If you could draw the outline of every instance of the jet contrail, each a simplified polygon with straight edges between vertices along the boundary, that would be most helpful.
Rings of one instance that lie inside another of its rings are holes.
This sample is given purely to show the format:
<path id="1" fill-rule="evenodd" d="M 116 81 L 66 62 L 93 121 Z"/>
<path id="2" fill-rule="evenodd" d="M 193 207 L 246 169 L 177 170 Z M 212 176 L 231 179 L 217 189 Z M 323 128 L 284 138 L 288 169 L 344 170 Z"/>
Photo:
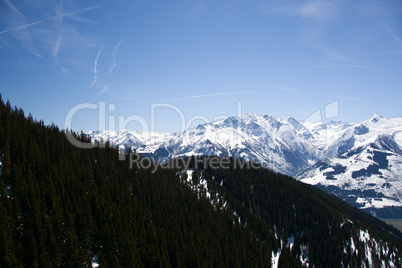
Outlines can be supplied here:
<path id="1" fill-rule="evenodd" d="M 0 30 L 0 35 L 12 31 L 24 29 L 41 23 L 50 20 L 58 19 L 75 15 L 81 13 L 91 10 L 92 10 L 108 5 L 118 3 L 123 1 L 125 0 L 121 0 L 119 1 L 115 1 L 97 5 L 87 7 L 77 10 L 67 13 L 63 13 L 56 16 L 54 16 L 40 20 L 39 20 L 35 22 L 29 23 L 12 28 L 1 31 Z M 13 8 L 10 6 L 14 11 L 15 7 Z M 6 0 L 6 4 L 7 2 L 7 0 Z"/>

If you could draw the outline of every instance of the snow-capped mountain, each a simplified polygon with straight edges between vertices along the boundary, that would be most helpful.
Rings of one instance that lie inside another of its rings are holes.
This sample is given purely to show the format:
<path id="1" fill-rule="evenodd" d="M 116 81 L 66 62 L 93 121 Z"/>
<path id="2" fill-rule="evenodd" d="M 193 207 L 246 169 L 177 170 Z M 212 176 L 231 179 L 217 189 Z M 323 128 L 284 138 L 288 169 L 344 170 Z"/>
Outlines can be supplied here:
<path id="1" fill-rule="evenodd" d="M 389 119 L 380 115 L 376 114 L 370 120 L 356 124 L 342 131 L 341 135 L 323 151 L 323 158 L 296 178 L 306 183 L 312 184 L 333 193 L 352 204 L 372 214 L 382 218 L 402 218 L 402 118 Z"/>
<path id="2" fill-rule="evenodd" d="M 402 218 L 402 118 L 389 119 L 377 114 L 367 121 L 355 125 L 342 122 L 318 122 L 314 123 L 300 122 L 293 118 L 275 117 L 264 115 L 247 114 L 240 117 L 235 116 L 205 124 L 179 132 L 171 134 L 148 133 L 139 131 L 131 132 L 126 130 L 98 132 L 85 132 L 95 140 L 109 140 L 121 148 L 130 148 L 143 155 L 161 161 L 167 158 L 200 155 L 232 156 L 260 162 L 272 170 L 292 176 L 306 183 L 315 185 L 339 196 L 349 202 L 380 217 L 387 218 Z"/>
<path id="3" fill-rule="evenodd" d="M 158 142 L 165 139 L 170 134 L 164 133 L 149 132 L 137 131 L 130 131 L 126 130 L 110 131 L 84 131 L 84 133 L 91 136 L 92 140 L 101 141 L 111 141 L 115 145 L 121 145 L 125 147 L 131 147 L 135 148 L 140 147 L 144 145 L 148 146 L 151 145 L 151 142 Z"/>
<path id="4" fill-rule="evenodd" d="M 309 141 L 310 137 L 322 143 L 316 135 L 310 133 L 306 127 L 293 118 L 276 118 L 264 115 L 247 114 L 241 117 L 229 117 L 224 120 L 217 121 L 205 124 L 179 132 L 171 134 L 162 134 L 137 131 L 131 132 L 126 130 L 97 132 L 85 132 L 95 140 L 110 140 L 116 146 L 135 149 L 139 153 L 153 158 L 162 161 L 166 158 L 196 155 L 209 155 L 241 157 L 246 159 L 260 162 L 269 168 L 275 171 L 295 176 L 310 166 L 319 155 L 320 151 L 316 148 L 314 143 Z"/>

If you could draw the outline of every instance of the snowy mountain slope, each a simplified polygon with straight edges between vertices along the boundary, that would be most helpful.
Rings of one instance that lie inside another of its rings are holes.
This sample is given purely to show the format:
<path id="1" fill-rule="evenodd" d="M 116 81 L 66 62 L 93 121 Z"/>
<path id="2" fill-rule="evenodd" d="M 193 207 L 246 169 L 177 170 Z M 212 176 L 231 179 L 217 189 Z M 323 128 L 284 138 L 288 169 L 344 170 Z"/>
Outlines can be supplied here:
<path id="1" fill-rule="evenodd" d="M 114 145 L 135 150 L 145 156 L 164 161 L 170 158 L 197 155 L 210 155 L 239 157 L 259 162 L 274 171 L 286 174 L 335 194 L 360 208 L 384 218 L 402 218 L 402 118 L 389 119 L 377 114 L 367 121 L 356 124 L 350 124 L 342 122 L 318 122 L 314 123 L 300 122 L 292 118 L 274 117 L 266 115 L 246 114 L 239 117 L 235 116 L 202 125 L 172 134 L 151 133 L 139 131 L 131 132 L 126 130 L 103 132 L 85 132 L 95 140 L 111 140 Z"/>
<path id="2" fill-rule="evenodd" d="M 331 122 L 327 123 L 321 122 L 310 123 L 306 122 L 301 122 L 308 131 L 305 135 L 309 142 L 316 148 L 323 153 L 327 151 L 328 147 L 336 142 L 345 130 L 352 126 L 352 124 L 345 123 L 341 122 Z"/>
<path id="3" fill-rule="evenodd" d="M 171 134 L 163 133 L 149 132 L 137 131 L 119 130 L 117 131 L 84 131 L 84 133 L 90 135 L 93 140 L 101 141 L 101 140 L 105 141 L 109 140 L 113 142 L 114 145 L 139 146 L 144 145 L 148 145 L 152 142 L 156 142 L 164 139 Z"/>
<path id="4" fill-rule="evenodd" d="M 85 133 L 91 136 L 93 140 L 110 140 L 115 146 L 123 146 L 134 149 L 139 153 L 152 157 L 160 161 L 172 157 L 178 157 L 194 155 L 209 155 L 241 157 L 246 159 L 260 162 L 272 170 L 294 176 L 306 169 L 317 158 L 319 151 L 303 135 L 307 134 L 307 129 L 293 118 L 276 118 L 265 115 L 248 114 L 241 117 L 228 117 L 227 119 L 197 126 L 178 133 L 168 134 L 147 133 L 139 131 L 131 132 L 126 130 L 116 131 L 94 132 L 86 131 Z"/>
<path id="5" fill-rule="evenodd" d="M 376 114 L 370 120 L 356 124 L 346 129 L 342 134 L 339 139 L 332 143 L 323 153 L 324 157 L 312 167 L 307 170 L 297 178 L 306 183 L 312 184 L 333 193 L 360 208 L 372 214 L 382 218 L 402 218 L 402 139 L 402 118 L 389 119 L 380 115 Z"/>
<path id="6" fill-rule="evenodd" d="M 203 125 L 190 129 L 178 134 L 168 143 L 163 144 L 164 148 L 169 152 L 169 156 L 178 157 L 192 155 L 199 155 L 238 156 L 249 160 L 253 160 L 261 162 L 275 171 L 294 175 L 308 166 L 308 161 L 314 158 L 316 154 L 314 148 L 304 141 L 300 134 L 290 125 L 282 123 L 271 117 L 249 116 L 244 118 L 230 117 L 223 121 Z"/>
<path id="7" fill-rule="evenodd" d="M 343 130 L 350 125 L 341 122 L 319 123 L 311 124 L 301 123 L 293 118 L 276 118 L 266 115 L 245 114 L 241 117 L 232 116 L 225 119 L 205 124 L 179 132 L 171 134 L 163 134 L 138 131 L 133 132 L 125 130 L 113 131 L 95 132 L 85 131 L 94 140 L 110 140 L 114 145 L 134 149 L 139 153 L 152 157 L 160 161 L 173 157 L 178 157 L 194 155 L 209 155 L 241 157 L 250 160 L 260 162 L 272 170 L 294 176 L 298 175 L 319 159 L 323 158 L 322 153 L 331 141 L 337 138 L 339 130 Z"/>

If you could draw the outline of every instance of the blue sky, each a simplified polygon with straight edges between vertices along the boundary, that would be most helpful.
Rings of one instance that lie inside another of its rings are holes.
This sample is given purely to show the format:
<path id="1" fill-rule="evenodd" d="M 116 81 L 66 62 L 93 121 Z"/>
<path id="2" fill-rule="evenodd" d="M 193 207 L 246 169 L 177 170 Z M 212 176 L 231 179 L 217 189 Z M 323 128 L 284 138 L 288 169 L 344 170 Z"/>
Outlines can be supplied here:
<path id="1" fill-rule="evenodd" d="M 63 128 L 66 116 L 74 106 L 84 103 L 106 103 L 106 116 L 118 120 L 118 116 L 142 118 L 150 125 L 151 105 L 160 103 L 172 105 L 181 111 L 189 126 L 224 115 L 237 115 L 240 101 L 242 113 L 268 114 L 276 116 L 287 115 L 303 121 L 316 111 L 335 101 L 339 102 L 339 115 L 335 120 L 356 122 L 368 119 L 376 112 L 389 117 L 402 117 L 402 1 L 255 1 L 251 0 L 211 1 L 124 1 L 88 1 L 56 0 L 30 1 L 0 0 L 0 93 L 13 104 L 48 124 L 53 122 Z M 180 121 L 177 112 L 168 107 L 154 109 L 156 132 L 171 132 L 180 130 Z M 98 111 L 86 109 L 77 112 L 72 119 L 73 130 L 98 129 Z M 125 127 L 134 130 L 142 127 L 134 120 Z M 111 124 L 106 119 L 106 128 L 112 129 L 120 126 Z"/>

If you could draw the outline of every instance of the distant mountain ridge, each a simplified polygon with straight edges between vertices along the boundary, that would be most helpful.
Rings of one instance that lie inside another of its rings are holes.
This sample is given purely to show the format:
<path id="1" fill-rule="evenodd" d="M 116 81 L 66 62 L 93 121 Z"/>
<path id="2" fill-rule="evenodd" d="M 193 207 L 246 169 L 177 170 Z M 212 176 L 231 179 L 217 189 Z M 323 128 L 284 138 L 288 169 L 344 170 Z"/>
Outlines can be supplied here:
<path id="1" fill-rule="evenodd" d="M 402 218 L 402 139 L 402 118 L 390 119 L 377 114 L 367 121 L 355 124 L 340 122 L 318 122 L 314 123 L 300 122 L 291 117 L 274 117 L 266 115 L 247 114 L 240 116 L 233 116 L 226 119 L 200 125 L 181 132 L 166 134 L 122 130 L 118 131 L 85 131 L 94 140 L 109 140 L 115 145 L 125 149 L 131 148 L 145 156 L 161 161 L 171 158 L 198 155 L 232 156 L 259 162 L 273 171 L 286 174 L 335 194 L 350 203 L 372 214 L 382 218 Z"/>

